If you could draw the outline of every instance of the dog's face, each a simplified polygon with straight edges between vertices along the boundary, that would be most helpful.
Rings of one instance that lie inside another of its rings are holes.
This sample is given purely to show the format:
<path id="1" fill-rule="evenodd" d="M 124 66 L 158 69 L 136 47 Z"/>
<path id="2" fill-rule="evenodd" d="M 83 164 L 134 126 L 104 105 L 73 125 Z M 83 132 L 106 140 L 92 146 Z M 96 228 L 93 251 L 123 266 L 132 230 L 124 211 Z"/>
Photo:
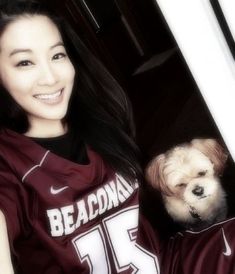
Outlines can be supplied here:
<path id="1" fill-rule="evenodd" d="M 224 200 L 225 194 L 218 179 L 218 175 L 222 172 L 227 156 L 223 149 L 215 140 L 209 139 L 194 139 L 191 143 L 178 146 L 153 159 L 147 168 L 147 178 L 155 188 L 159 189 L 163 196 L 167 210 L 173 218 L 181 222 L 194 223 L 199 215 L 200 219 L 207 220 L 215 217 L 218 207 L 224 207 L 225 199 Z"/>

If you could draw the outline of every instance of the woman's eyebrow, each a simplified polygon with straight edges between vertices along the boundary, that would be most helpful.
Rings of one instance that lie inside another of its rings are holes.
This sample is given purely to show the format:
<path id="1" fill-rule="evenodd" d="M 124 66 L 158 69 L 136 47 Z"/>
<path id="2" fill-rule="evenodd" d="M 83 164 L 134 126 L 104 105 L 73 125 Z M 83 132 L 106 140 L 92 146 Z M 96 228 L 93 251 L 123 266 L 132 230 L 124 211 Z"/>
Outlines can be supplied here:
<path id="1" fill-rule="evenodd" d="M 24 52 L 28 53 L 32 53 L 32 50 L 31 49 L 27 49 L 21 48 L 23 49 L 15 49 L 10 53 L 9 57 L 10 57 L 18 53 L 24 53 Z M 60 41 L 58 42 L 52 46 L 51 45 L 50 50 L 54 48 L 59 46 L 63 46 L 64 48 L 64 45 L 62 41 Z"/>
<path id="2" fill-rule="evenodd" d="M 64 43 L 61 41 L 58 42 L 54 45 L 49 48 L 52 49 L 58 46 L 63 46 L 64 48 Z"/>
<path id="3" fill-rule="evenodd" d="M 33 51 L 30 49 L 25 49 L 21 48 L 23 49 L 15 49 L 9 54 L 9 58 L 10 57 L 18 53 L 27 52 L 31 53 Z"/>

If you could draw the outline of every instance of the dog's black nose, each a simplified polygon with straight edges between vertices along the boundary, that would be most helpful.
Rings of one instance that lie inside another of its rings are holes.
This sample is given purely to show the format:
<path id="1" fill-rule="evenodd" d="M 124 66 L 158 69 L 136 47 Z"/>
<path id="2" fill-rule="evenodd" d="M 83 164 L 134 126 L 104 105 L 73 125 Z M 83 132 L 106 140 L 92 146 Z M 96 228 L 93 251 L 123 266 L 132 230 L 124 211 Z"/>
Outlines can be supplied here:
<path id="1" fill-rule="evenodd" d="M 196 186 L 192 191 L 193 194 L 197 196 L 199 196 L 203 195 L 204 191 L 204 188 L 200 186 Z"/>

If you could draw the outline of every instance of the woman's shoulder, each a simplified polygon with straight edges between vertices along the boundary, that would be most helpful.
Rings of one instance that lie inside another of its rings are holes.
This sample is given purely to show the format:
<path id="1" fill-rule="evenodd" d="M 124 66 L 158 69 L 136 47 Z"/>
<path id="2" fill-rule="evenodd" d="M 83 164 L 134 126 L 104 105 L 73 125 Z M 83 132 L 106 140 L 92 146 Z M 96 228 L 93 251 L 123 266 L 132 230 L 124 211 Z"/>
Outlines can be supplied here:
<path id="1" fill-rule="evenodd" d="M 19 140 L 18 135 L 17 133 L 7 129 L 1 129 L 0 132 L 0 167 L 2 170 L 2 166 L 7 163 L 13 161 L 13 163 L 17 159 L 20 152 L 23 148 L 22 149 L 23 145 L 22 142 Z"/>
<path id="2" fill-rule="evenodd" d="M 0 155 L 4 154 L 6 151 L 10 150 L 14 150 L 17 148 L 19 148 L 19 138 L 17 137 L 21 135 L 11 130 L 3 128 L 3 129 L 0 130 Z"/>
<path id="3" fill-rule="evenodd" d="M 3 184 L 8 186 L 11 182 L 15 181 L 14 179 L 13 181 L 14 174 L 13 170 L 14 170 L 13 166 L 11 163 L 11 156 L 13 159 L 15 158 L 13 154 L 15 153 L 15 156 L 17 150 L 15 146 L 13 145 L 11 145 L 11 143 L 5 130 L 0 130 L 0 185 L 4 185 Z"/>
<path id="4" fill-rule="evenodd" d="M 8 129 L 1 129 L 0 132 L 0 171 L 9 172 L 16 175 L 19 177 L 26 173 L 24 172 L 39 162 L 44 154 L 45 154 L 45 150 L 34 142 L 29 138 L 23 135 Z"/>
<path id="5" fill-rule="evenodd" d="M 30 155 L 40 154 L 41 153 L 44 154 L 44 149 L 40 146 L 38 145 L 28 137 L 24 135 L 9 129 L 1 129 L 0 132 L 0 156 L 7 158 L 12 157 L 10 158 L 24 157 L 24 155 L 30 158 Z"/>

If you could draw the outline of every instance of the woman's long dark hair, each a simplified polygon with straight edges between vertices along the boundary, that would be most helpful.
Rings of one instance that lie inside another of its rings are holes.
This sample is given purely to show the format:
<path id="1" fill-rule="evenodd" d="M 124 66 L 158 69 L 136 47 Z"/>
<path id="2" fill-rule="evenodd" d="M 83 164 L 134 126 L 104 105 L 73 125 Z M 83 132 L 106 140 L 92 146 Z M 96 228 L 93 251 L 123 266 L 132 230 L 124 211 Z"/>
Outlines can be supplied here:
<path id="1" fill-rule="evenodd" d="M 129 179 L 142 178 L 141 169 L 139 165 L 139 152 L 133 140 L 134 130 L 131 106 L 125 94 L 120 86 L 104 67 L 90 52 L 80 39 L 76 33 L 65 20 L 56 16 L 40 1 L 7 1 L 0 5 L 0 36 L 8 24 L 18 18 L 19 16 L 39 14 L 46 15 L 56 24 L 61 33 L 66 50 L 76 70 L 76 75 L 74 87 L 65 121 L 67 122 L 69 127 L 75 130 L 91 148 L 101 155 L 106 162 L 117 171 Z M 20 133 L 25 133 L 29 127 L 29 123 L 25 112 L 11 97 L 4 87 L 0 86 L 0 126 L 9 128 Z"/>

